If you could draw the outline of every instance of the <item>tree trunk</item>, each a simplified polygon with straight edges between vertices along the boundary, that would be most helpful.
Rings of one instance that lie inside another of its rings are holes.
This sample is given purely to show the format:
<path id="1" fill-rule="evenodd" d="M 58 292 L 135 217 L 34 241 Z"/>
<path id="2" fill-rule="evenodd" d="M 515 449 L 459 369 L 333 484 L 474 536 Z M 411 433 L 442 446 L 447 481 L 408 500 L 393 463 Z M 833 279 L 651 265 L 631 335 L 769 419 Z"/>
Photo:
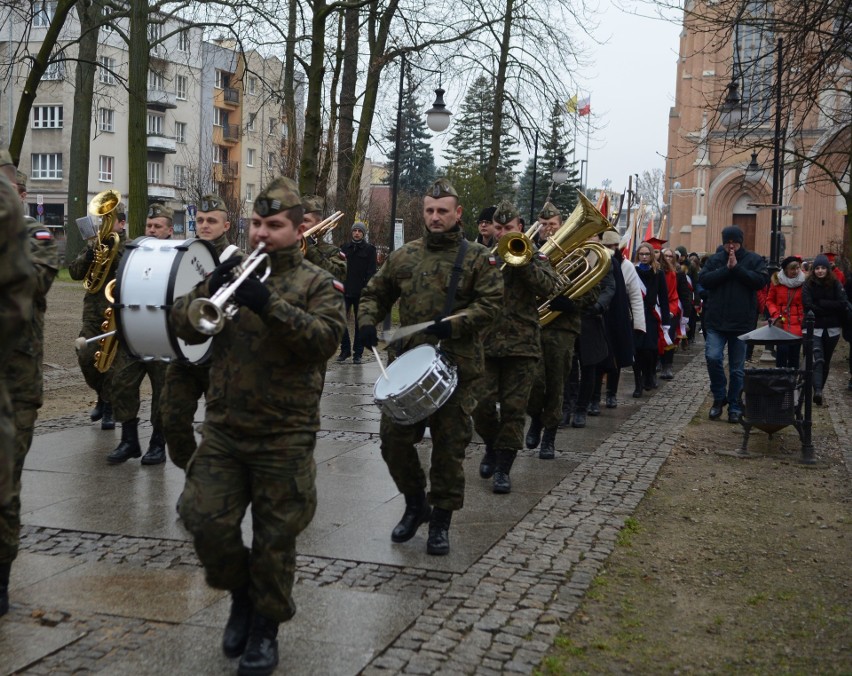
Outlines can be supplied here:
<path id="1" fill-rule="evenodd" d="M 510 45 L 514 0 L 506 0 L 506 11 L 504 16 L 503 31 L 500 47 L 498 66 L 495 82 L 494 103 L 489 157 L 484 177 L 486 185 L 486 192 L 489 203 L 495 203 L 497 197 L 496 193 L 497 173 L 500 161 L 501 147 L 501 140 L 503 128 L 503 110 L 505 86 Z"/>
<path id="2" fill-rule="evenodd" d="M 358 8 L 348 8 L 345 12 L 345 46 L 338 119 L 337 178 L 336 201 L 337 205 L 343 205 L 344 215 L 339 229 L 340 233 L 348 233 L 355 219 L 355 212 L 351 207 L 348 200 L 348 188 L 353 172 L 353 150 L 354 116 L 356 97 L 358 48 L 359 44 L 359 25 L 360 13 Z M 359 189 L 360 187 L 360 170 L 359 172 Z"/>
<path id="3" fill-rule="evenodd" d="M 149 48 L 147 30 L 148 0 L 131 0 L 130 15 L 130 42 L 128 46 L 129 71 L 128 82 L 128 140 L 129 174 L 128 216 L 129 238 L 134 238 L 144 234 L 148 206 L 147 185 L 147 142 L 147 82 L 149 63 Z"/>
<path id="4" fill-rule="evenodd" d="M 321 141 L 322 119 L 322 94 L 325 54 L 325 25 L 328 12 L 325 0 L 315 0 L 312 23 L 310 62 L 308 68 L 308 90 L 306 100 L 305 127 L 299 179 L 301 193 L 313 194 L 316 190 L 318 169 L 318 153 Z"/>
<path id="5" fill-rule="evenodd" d="M 93 96 L 99 28 L 102 16 L 102 5 L 100 0 L 93 2 L 78 2 L 77 9 L 81 31 L 78 60 L 76 65 L 72 129 L 69 156 L 68 206 L 66 236 L 66 261 L 70 263 L 84 246 L 83 240 L 75 225 L 76 219 L 86 216 L 88 204 L 88 172 L 90 161 L 90 154 Z"/>
<path id="6" fill-rule="evenodd" d="M 343 19 L 342 14 L 338 19 L 337 34 L 337 46 L 335 53 L 334 65 L 329 92 L 329 119 L 325 144 L 321 155 L 322 159 L 319 169 L 315 194 L 327 198 L 329 178 L 334 158 L 335 133 L 338 121 L 338 113 L 339 107 L 337 93 L 340 80 L 341 67 L 343 60 Z"/>
<path id="7" fill-rule="evenodd" d="M 296 177 L 299 170 L 299 159 L 298 130 L 295 99 L 295 48 L 297 21 L 298 0 L 289 0 L 288 16 L 287 39 L 285 50 L 284 93 L 284 120 L 287 137 L 285 147 L 284 172 L 287 177 Z"/>

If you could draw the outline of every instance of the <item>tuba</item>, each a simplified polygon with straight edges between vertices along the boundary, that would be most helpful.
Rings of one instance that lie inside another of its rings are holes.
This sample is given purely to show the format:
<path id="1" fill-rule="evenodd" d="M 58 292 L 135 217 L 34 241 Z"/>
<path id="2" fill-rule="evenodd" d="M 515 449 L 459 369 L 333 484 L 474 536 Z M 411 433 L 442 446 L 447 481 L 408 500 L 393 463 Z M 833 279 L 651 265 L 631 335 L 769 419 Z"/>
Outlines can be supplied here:
<path id="1" fill-rule="evenodd" d="M 550 310 L 549 303 L 553 298 L 564 295 L 573 300 L 578 299 L 592 289 L 608 273 L 611 264 L 609 251 L 599 243 L 586 241 L 590 238 L 614 228 L 609 222 L 583 193 L 578 191 L 579 203 L 559 229 L 540 247 L 540 252 L 545 254 L 560 278 L 557 291 L 538 307 L 540 324 L 544 326 L 557 317 L 561 312 Z"/>
<path id="2" fill-rule="evenodd" d="M 87 207 L 92 215 L 101 217 L 101 221 L 97 236 L 97 244 L 94 252 L 95 256 L 85 276 L 83 284 L 88 293 L 96 295 L 103 287 L 118 251 L 119 235 L 111 231 L 116 219 L 116 212 L 121 200 L 121 194 L 115 190 L 109 189 L 94 196 Z"/>

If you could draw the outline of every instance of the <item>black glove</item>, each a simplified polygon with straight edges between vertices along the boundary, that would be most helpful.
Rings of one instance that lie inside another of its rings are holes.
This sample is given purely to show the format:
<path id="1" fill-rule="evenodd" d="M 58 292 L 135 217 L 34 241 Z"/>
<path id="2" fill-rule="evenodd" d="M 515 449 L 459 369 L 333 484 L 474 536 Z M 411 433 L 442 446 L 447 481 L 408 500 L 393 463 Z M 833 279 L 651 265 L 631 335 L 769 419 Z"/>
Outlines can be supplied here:
<path id="1" fill-rule="evenodd" d="M 450 339 L 452 336 L 452 327 L 450 321 L 442 321 L 441 318 L 437 318 L 433 324 L 424 330 L 425 334 L 436 336 L 439 340 Z"/>
<path id="2" fill-rule="evenodd" d="M 566 313 L 574 311 L 576 305 L 573 300 L 563 295 L 559 295 L 549 302 L 549 307 L 551 311 L 562 312 Z"/>
<path id="3" fill-rule="evenodd" d="M 365 348 L 371 349 L 377 346 L 378 340 L 376 325 L 371 324 L 360 327 L 359 334 L 362 343 Z"/>
<path id="4" fill-rule="evenodd" d="M 85 260 L 90 263 L 94 261 L 95 257 L 95 252 L 93 248 L 87 248 L 85 254 Z"/>
<path id="5" fill-rule="evenodd" d="M 214 269 L 210 275 L 208 286 L 209 292 L 211 296 L 217 292 L 224 284 L 232 279 L 232 270 L 241 263 L 241 258 L 238 256 L 231 256 L 224 262 Z"/>
<path id="6" fill-rule="evenodd" d="M 237 303 L 248 308 L 258 315 L 260 314 L 269 301 L 271 293 L 267 287 L 255 276 L 250 276 L 238 287 L 234 293 L 234 297 Z"/>

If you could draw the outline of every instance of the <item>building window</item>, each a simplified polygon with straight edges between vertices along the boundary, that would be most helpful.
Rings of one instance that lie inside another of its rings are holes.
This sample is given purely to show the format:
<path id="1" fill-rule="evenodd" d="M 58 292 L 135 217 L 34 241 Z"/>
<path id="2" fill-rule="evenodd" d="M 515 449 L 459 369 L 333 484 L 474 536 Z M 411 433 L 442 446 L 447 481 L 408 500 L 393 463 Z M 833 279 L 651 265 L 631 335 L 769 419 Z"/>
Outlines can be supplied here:
<path id="1" fill-rule="evenodd" d="M 187 177 L 186 166 L 176 165 L 174 168 L 174 180 L 176 188 L 185 188 L 187 183 Z"/>
<path id="2" fill-rule="evenodd" d="M 248 86 L 248 93 L 251 95 L 256 95 L 257 91 L 257 78 L 253 76 L 249 76 L 247 84 Z"/>
<path id="3" fill-rule="evenodd" d="M 228 114 L 225 110 L 214 107 L 213 122 L 214 126 L 222 127 L 228 125 Z"/>
<path id="4" fill-rule="evenodd" d="M 215 75 L 215 88 L 220 89 L 225 89 L 229 87 L 230 83 L 230 74 L 220 70 L 216 70 Z"/>
<path id="5" fill-rule="evenodd" d="M 228 149 L 229 148 L 217 145 L 213 145 L 213 162 L 216 164 L 227 164 L 228 160 Z"/>
<path id="6" fill-rule="evenodd" d="M 156 55 L 161 55 L 165 53 L 165 49 L 162 43 L 163 25 L 158 23 L 148 23 L 148 36 L 150 51 Z"/>
<path id="7" fill-rule="evenodd" d="M 255 124 L 257 113 L 250 113 L 248 122 L 247 127 L 247 131 L 254 132 L 256 128 Z"/>
<path id="8" fill-rule="evenodd" d="M 186 123 L 180 122 L 175 122 L 175 138 L 177 143 L 186 144 L 186 131 L 187 127 Z"/>
<path id="9" fill-rule="evenodd" d="M 277 119 L 275 118 L 270 118 L 268 122 L 268 131 L 269 135 L 272 135 L 276 133 L 277 123 Z"/>
<path id="10" fill-rule="evenodd" d="M 160 184 L 163 172 L 163 163 L 158 162 L 147 161 L 147 179 L 149 184 Z"/>
<path id="11" fill-rule="evenodd" d="M 114 110 L 104 108 L 100 108 L 98 114 L 98 125 L 99 131 L 106 132 L 114 132 Z"/>
<path id="12" fill-rule="evenodd" d="M 33 27 L 43 27 L 45 28 L 49 26 L 55 14 L 57 3 L 56 1 L 37 0 L 33 4 L 34 15 L 33 18 Z"/>
<path id="13" fill-rule="evenodd" d="M 150 135 L 163 135 L 163 127 L 164 117 L 153 113 L 147 113 L 147 133 Z"/>
<path id="14" fill-rule="evenodd" d="M 269 152 L 267 158 L 267 167 L 271 169 L 276 167 L 275 166 L 276 162 L 275 161 L 275 154 L 271 152 Z"/>
<path id="15" fill-rule="evenodd" d="M 175 78 L 175 84 L 176 98 L 180 100 L 187 100 L 188 79 L 186 76 L 178 75 Z"/>
<path id="16" fill-rule="evenodd" d="M 153 70 L 149 70 L 148 77 L 148 86 L 149 90 L 160 91 L 165 91 L 165 80 L 163 74 Z"/>
<path id="17" fill-rule="evenodd" d="M 248 148 L 247 151 L 247 158 L 246 163 L 248 167 L 255 167 L 255 159 L 256 153 L 255 149 Z"/>
<path id="18" fill-rule="evenodd" d="M 64 79 L 64 61 L 59 60 L 48 63 L 46 69 L 41 78 L 41 80 L 48 81 L 56 81 Z"/>
<path id="19" fill-rule="evenodd" d="M 45 129 L 50 128 L 54 129 L 63 127 L 63 106 L 59 105 L 53 105 L 49 106 L 34 106 L 33 110 L 32 129 Z"/>
<path id="20" fill-rule="evenodd" d="M 254 202 L 254 194 L 255 188 L 254 184 L 246 184 L 246 202 Z"/>
<path id="21" fill-rule="evenodd" d="M 116 78 L 114 74 L 116 65 L 115 59 L 101 55 L 98 59 L 99 66 L 98 70 L 99 76 L 99 82 L 103 84 L 112 85 L 116 85 Z"/>
<path id="22" fill-rule="evenodd" d="M 31 179 L 36 180 L 53 180 L 62 178 L 62 153 L 47 153 L 45 154 L 31 154 Z"/>
<path id="23" fill-rule="evenodd" d="M 189 34 L 186 30 L 178 33 L 178 50 L 182 52 L 190 52 L 190 43 Z"/>
<path id="24" fill-rule="evenodd" d="M 99 181 L 104 182 L 112 182 L 113 180 L 114 157 L 101 155 L 99 158 Z"/>

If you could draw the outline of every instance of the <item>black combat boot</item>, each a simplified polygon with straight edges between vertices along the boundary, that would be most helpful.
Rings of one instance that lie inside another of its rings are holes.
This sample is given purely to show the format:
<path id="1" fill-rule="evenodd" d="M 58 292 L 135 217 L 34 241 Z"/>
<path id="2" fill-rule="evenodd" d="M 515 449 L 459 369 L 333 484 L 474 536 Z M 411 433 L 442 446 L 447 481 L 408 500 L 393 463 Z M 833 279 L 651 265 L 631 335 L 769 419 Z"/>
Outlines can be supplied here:
<path id="1" fill-rule="evenodd" d="M 277 638 L 279 623 L 258 613 L 254 613 L 246 645 L 238 666 L 238 676 L 268 676 L 274 672 L 279 662 Z"/>
<path id="2" fill-rule="evenodd" d="M 430 517 L 431 510 L 427 502 L 425 492 L 421 490 L 418 494 L 405 495 L 406 509 L 400 521 L 393 529 L 391 536 L 392 542 L 401 543 L 410 540 L 415 534 L 420 525 L 428 521 Z"/>
<path id="3" fill-rule="evenodd" d="M 571 426 L 574 428 L 584 428 L 586 425 L 586 412 L 576 411 L 575 412 L 571 421 Z"/>
<path id="4" fill-rule="evenodd" d="M 515 450 L 498 450 L 496 454 L 497 456 L 496 466 L 493 478 L 493 487 L 492 489 L 495 494 L 507 494 L 511 492 L 511 486 L 510 471 L 517 453 Z"/>
<path id="5" fill-rule="evenodd" d="M 633 371 L 635 384 L 635 388 L 633 394 L 632 393 L 633 398 L 641 398 L 643 391 L 643 381 L 641 369 L 639 368 L 637 364 L 633 364 Z"/>
<path id="6" fill-rule="evenodd" d="M 479 473 L 482 478 L 489 478 L 494 474 L 496 457 L 491 443 L 485 442 L 485 453 L 479 467 Z"/>
<path id="7" fill-rule="evenodd" d="M 543 433 L 541 445 L 539 452 L 539 459 L 550 460 L 555 458 L 555 438 L 557 430 L 554 426 L 554 428 L 545 428 Z"/>
<path id="8" fill-rule="evenodd" d="M 427 543 L 427 553 L 431 555 L 448 555 L 450 547 L 448 533 L 452 515 L 452 511 L 436 507 L 432 511 L 432 513 L 429 524 L 429 533 Z"/>
<path id="9" fill-rule="evenodd" d="M 533 449 L 537 448 L 541 440 L 542 428 L 541 419 L 537 416 L 532 416 L 529 428 L 525 440 L 526 447 L 529 449 Z"/>
<path id="10" fill-rule="evenodd" d="M 147 451 L 141 460 L 141 464 L 146 465 L 154 465 L 164 463 L 166 459 L 166 443 L 162 432 L 159 428 L 155 427 L 152 434 Z"/>
<path id="11" fill-rule="evenodd" d="M 11 564 L 10 562 L 8 563 L 0 563 L 0 616 L 7 614 L 9 609 L 9 602 L 8 589 L 10 576 Z"/>
<path id="12" fill-rule="evenodd" d="M 99 396 L 96 404 L 90 412 L 90 418 L 92 422 L 95 422 L 102 419 L 103 415 L 104 403 L 100 396 Z"/>
<path id="13" fill-rule="evenodd" d="M 103 402 L 103 409 L 101 421 L 101 430 L 115 430 L 115 422 L 113 416 L 113 409 L 111 403 L 107 402 Z"/>
<path id="14" fill-rule="evenodd" d="M 672 365 L 666 364 L 662 366 L 660 378 L 664 380 L 670 380 L 674 379 L 674 377 L 672 369 Z"/>
<path id="15" fill-rule="evenodd" d="M 229 658 L 234 658 L 242 655 L 245 650 L 251 626 L 253 611 L 253 607 L 249 596 L 248 585 L 231 591 L 232 602 L 229 617 L 224 632 L 222 642 L 223 653 Z"/>
<path id="16" fill-rule="evenodd" d="M 122 435 L 121 440 L 117 448 L 107 456 L 107 461 L 111 464 L 117 464 L 122 463 L 132 458 L 139 458 L 142 454 L 138 438 L 138 418 L 122 423 Z"/>
<path id="17" fill-rule="evenodd" d="M 595 416 L 599 416 L 601 413 L 600 404 L 600 400 L 591 401 L 587 407 L 587 411 L 588 415 Z"/>

